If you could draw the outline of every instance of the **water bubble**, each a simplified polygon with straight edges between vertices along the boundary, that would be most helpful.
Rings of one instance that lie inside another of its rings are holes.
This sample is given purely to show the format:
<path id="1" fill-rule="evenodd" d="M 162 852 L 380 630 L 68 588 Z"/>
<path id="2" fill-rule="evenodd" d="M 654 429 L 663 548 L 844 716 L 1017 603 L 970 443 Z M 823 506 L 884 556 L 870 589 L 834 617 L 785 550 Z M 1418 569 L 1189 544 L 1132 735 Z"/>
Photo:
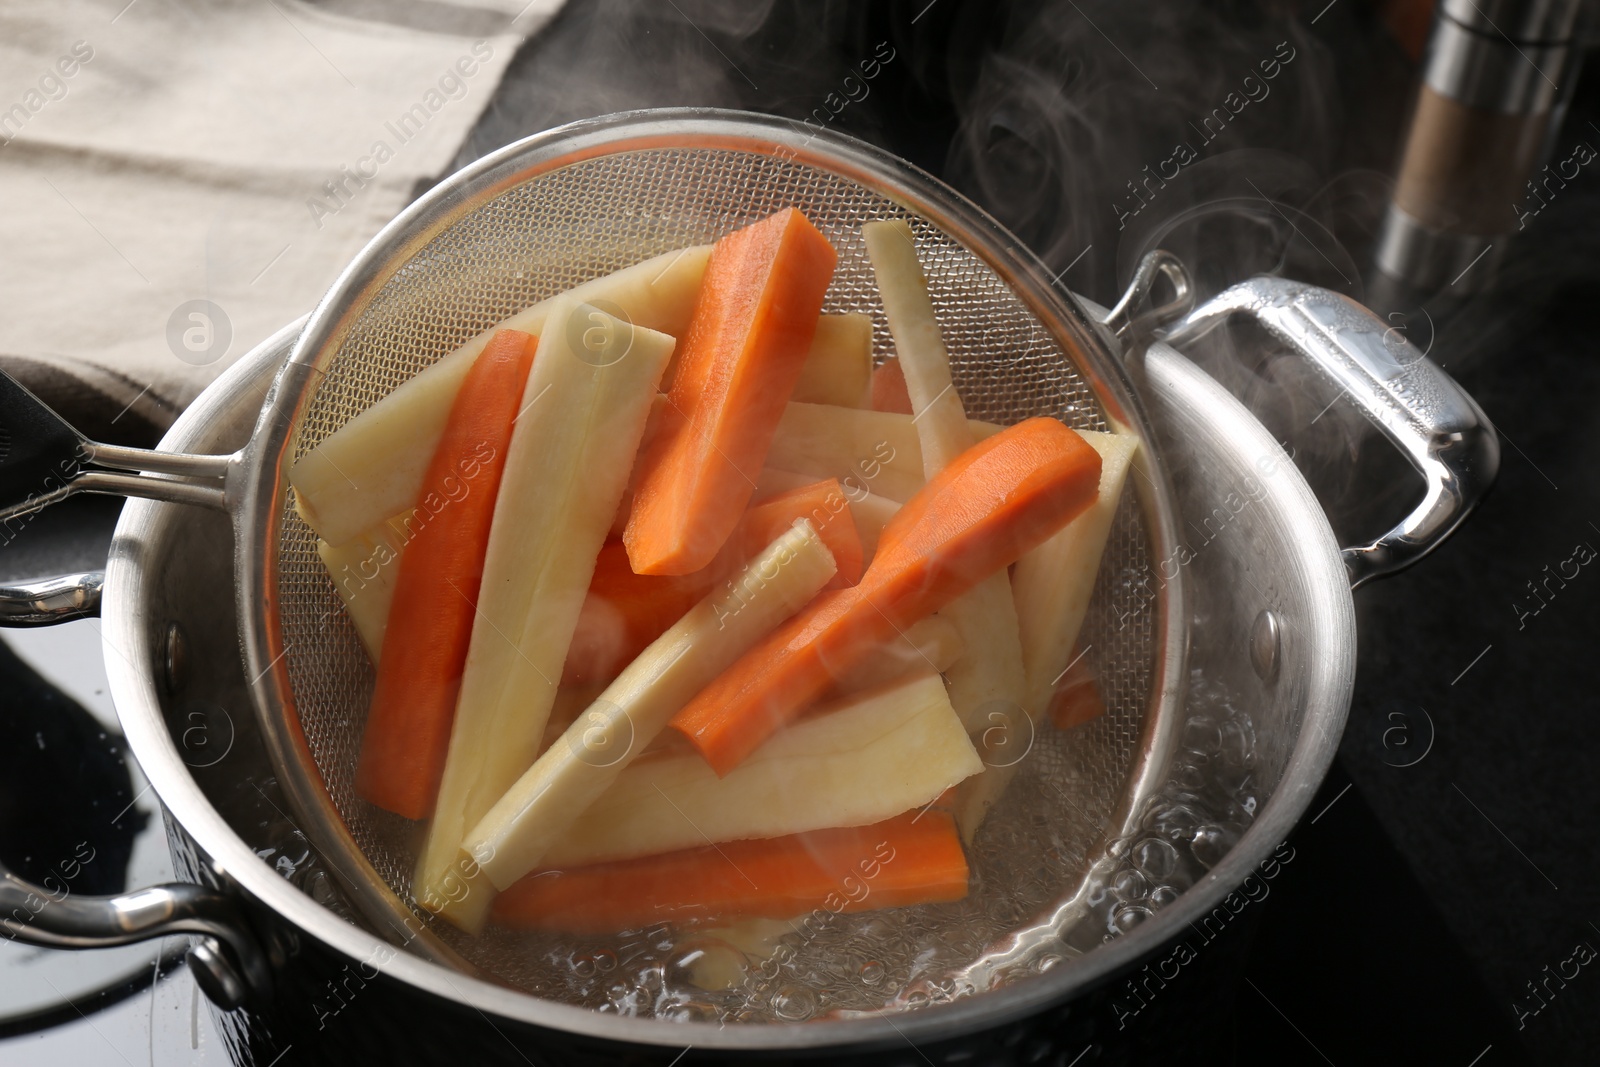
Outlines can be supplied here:
<path id="1" fill-rule="evenodd" d="M 1112 893 L 1123 902 L 1135 901 L 1143 898 L 1148 893 L 1148 884 L 1144 876 L 1136 870 L 1125 870 L 1118 872 L 1112 884 Z"/>
<path id="2" fill-rule="evenodd" d="M 1179 858 L 1176 848 L 1168 841 L 1160 837 L 1144 838 L 1135 845 L 1132 855 L 1132 861 L 1137 869 L 1152 881 L 1161 881 L 1167 879 L 1177 867 Z"/>
<path id="3" fill-rule="evenodd" d="M 1206 824 L 1195 828 L 1190 843 L 1190 849 L 1196 860 L 1209 869 L 1219 864 L 1236 841 L 1236 837 L 1232 832 L 1214 824 Z"/>
<path id="4" fill-rule="evenodd" d="M 816 1009 L 816 997 L 812 990 L 804 986 L 792 984 L 783 987 L 774 995 L 772 1005 L 775 1012 L 780 1018 L 793 1021 L 803 1021 L 811 1018 Z"/>
<path id="5" fill-rule="evenodd" d="M 1235 718 L 1231 718 L 1220 727 L 1220 753 L 1224 762 L 1235 767 L 1242 767 L 1250 761 L 1254 752 L 1254 741 L 1253 730 L 1247 721 Z"/>
<path id="6" fill-rule="evenodd" d="M 1112 917 L 1112 925 L 1117 932 L 1123 934 L 1127 933 L 1152 916 L 1153 912 L 1148 907 L 1134 904 L 1123 904 L 1117 908 Z"/>
<path id="7" fill-rule="evenodd" d="M 1201 715 L 1195 715 L 1185 722 L 1182 733 L 1182 743 L 1185 748 L 1208 754 L 1219 752 L 1220 742 L 1220 731 L 1216 723 L 1208 717 Z"/>
<path id="8" fill-rule="evenodd" d="M 1175 888 L 1168 885 L 1160 885 L 1152 889 L 1148 897 L 1149 905 L 1153 908 L 1157 909 L 1168 906 L 1176 901 L 1181 893 Z"/>
<path id="9" fill-rule="evenodd" d="M 870 986 L 875 985 L 883 981 L 887 973 L 885 965 L 879 960 L 869 960 L 859 968 L 858 974 L 862 982 Z"/>

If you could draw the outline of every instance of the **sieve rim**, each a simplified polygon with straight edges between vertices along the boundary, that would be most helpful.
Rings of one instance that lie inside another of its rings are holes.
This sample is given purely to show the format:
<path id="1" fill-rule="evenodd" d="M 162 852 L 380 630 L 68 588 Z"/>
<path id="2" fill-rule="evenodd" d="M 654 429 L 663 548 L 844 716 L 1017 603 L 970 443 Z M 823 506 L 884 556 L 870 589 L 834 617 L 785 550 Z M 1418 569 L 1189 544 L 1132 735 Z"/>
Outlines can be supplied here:
<path id="1" fill-rule="evenodd" d="M 446 179 L 390 223 L 344 270 L 313 313 L 275 381 L 256 427 L 252 464 L 237 529 L 240 626 L 253 702 L 270 757 L 295 814 L 319 852 L 348 862 L 329 864 L 349 887 L 360 910 L 377 929 L 408 929 L 417 921 L 369 863 L 335 808 L 296 716 L 276 600 L 280 530 L 287 469 L 314 382 L 377 293 L 413 255 L 462 217 L 524 181 L 595 156 L 660 147 L 714 147 L 778 154 L 855 181 L 927 220 L 997 273 L 1045 329 L 1066 347 L 1109 422 L 1144 441 L 1150 481 L 1138 483 L 1153 551 L 1163 556 L 1175 539 L 1172 497 L 1147 415 L 1129 377 L 1090 315 L 1029 250 L 992 218 L 929 174 L 874 146 L 835 133 L 810 131 L 780 118 L 712 109 L 674 109 L 623 113 L 559 127 L 505 147 Z M 423 961 L 400 954 L 390 963 L 396 974 L 425 989 L 471 1003 L 459 983 L 472 981 L 471 992 L 514 998 L 495 1010 L 539 1024 L 584 1033 L 619 1025 L 618 1038 L 649 1043 L 750 1048 L 811 1046 L 897 1040 L 904 1032 L 967 1027 L 973 1012 L 992 1017 L 1001 997 L 1031 1005 L 1037 997 L 1016 995 L 1023 988 L 1056 1001 L 1116 962 L 1117 953 L 1098 952 L 1059 968 L 1053 980 L 1039 979 L 902 1015 L 898 1021 L 880 1018 L 766 1024 L 727 1031 L 714 1024 L 610 1019 L 584 1008 L 544 1000 L 493 983 L 439 940 L 425 934 L 411 942 L 420 956 L 458 971 L 442 989 Z M 1180 582 L 1158 599 L 1151 692 L 1129 784 L 1106 832 L 1115 837 L 1164 768 L 1167 737 L 1181 694 L 1185 644 Z M 1081 966 L 1103 956 L 1103 965 Z"/>

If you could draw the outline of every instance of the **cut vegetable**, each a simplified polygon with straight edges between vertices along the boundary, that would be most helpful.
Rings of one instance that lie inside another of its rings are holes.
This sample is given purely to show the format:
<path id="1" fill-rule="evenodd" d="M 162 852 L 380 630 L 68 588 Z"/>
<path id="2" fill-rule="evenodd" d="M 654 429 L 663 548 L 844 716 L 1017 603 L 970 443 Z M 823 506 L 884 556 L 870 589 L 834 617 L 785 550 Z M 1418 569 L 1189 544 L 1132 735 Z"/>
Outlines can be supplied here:
<path id="1" fill-rule="evenodd" d="M 902 633 L 896 633 L 836 679 L 832 693 L 851 694 L 874 688 L 923 671 L 944 672 L 964 654 L 960 633 L 948 619 L 936 614 L 920 620 Z"/>
<path id="2" fill-rule="evenodd" d="M 631 765 L 568 829 L 546 854 L 545 865 L 565 867 L 676 850 L 706 843 L 770 837 L 833 826 L 865 825 L 934 800 L 951 786 L 983 769 L 975 748 L 953 712 L 938 674 L 926 670 L 890 686 L 852 697 L 837 707 L 800 720 L 759 748 L 738 768 L 721 779 L 695 754 L 653 756 Z"/>
<path id="3" fill-rule="evenodd" d="M 858 489 L 853 491 L 846 489 L 845 494 L 862 548 L 864 565 L 875 551 L 883 528 L 901 506 L 900 502 Z M 763 471 L 753 498 L 758 505 L 782 494 L 815 483 L 816 476 L 781 470 L 769 467 Z"/>
<path id="4" fill-rule="evenodd" d="M 1013 580 L 1029 693 L 1027 708 L 1036 719 L 1044 712 L 1057 678 L 1073 659 L 1078 636 L 1100 570 L 1100 562 L 1137 447 L 1137 437 L 1085 431 L 1082 436 L 1102 457 L 1099 493 L 1094 505 L 1065 528 L 1018 561 Z"/>
<path id="5" fill-rule="evenodd" d="M 757 546 L 769 544 L 801 517 L 810 522 L 829 549 L 837 565 L 837 573 L 827 588 L 839 588 L 859 582 L 863 566 L 863 548 L 848 502 L 837 479 L 826 479 L 788 491 L 751 507 L 741 522 L 740 533 L 747 555 Z"/>
<path id="6" fill-rule="evenodd" d="M 884 412 L 912 415 L 914 411 L 901 365 L 897 357 L 890 357 L 873 372 L 871 384 L 871 408 Z"/>
<path id="7" fill-rule="evenodd" d="M 472 366 L 460 388 L 423 484 L 424 497 L 441 496 L 442 508 L 416 529 L 401 561 L 384 638 L 390 653 L 380 661 L 357 766 L 356 791 L 372 804 L 414 820 L 431 814 L 443 768 L 472 628 L 496 498 L 517 411 L 538 342 L 526 333 L 507 330 L 497 333 Z"/>
<path id="8" fill-rule="evenodd" d="M 1034 723 L 1040 721 L 1051 701 L 1053 691 L 1075 655 L 1074 648 L 1098 573 L 1100 561 L 1138 441 L 1130 436 L 1083 431 L 1081 435 L 1102 457 L 1099 491 L 1093 506 L 1019 561 L 1012 577 L 1029 690 L 1023 708 Z M 955 812 L 964 840 L 970 842 L 1019 769 L 1021 761 L 1009 763 L 996 762 L 958 788 Z"/>
<path id="9" fill-rule="evenodd" d="M 563 686 L 593 681 L 608 682 L 711 590 L 718 578 L 715 566 L 685 576 L 654 576 L 633 574 L 624 545 L 612 540 L 602 547 L 563 669 Z"/>
<path id="10" fill-rule="evenodd" d="M 968 891 L 969 869 L 950 815 L 931 809 L 925 813 L 912 812 L 869 826 L 827 829 L 773 839 L 734 842 L 641 859 L 572 869 L 543 871 L 524 877 L 497 900 L 495 920 L 510 927 L 594 934 L 693 919 L 754 917 L 793 918 L 816 910 L 843 913 L 963 899 Z"/>
<path id="11" fill-rule="evenodd" d="M 381 523 L 373 529 L 339 546 L 332 546 L 319 539 L 317 546 L 318 553 L 371 660 L 376 664 L 380 655 L 403 544 L 400 534 L 387 523 Z"/>
<path id="12" fill-rule="evenodd" d="M 699 246 L 667 253 L 580 285 L 569 292 L 534 305 L 483 332 L 416 375 L 344 425 L 294 464 L 289 474 L 299 512 L 320 537 L 335 547 L 415 504 L 421 495 L 422 482 L 457 392 L 475 358 L 499 329 L 512 329 L 538 336 L 557 301 L 590 302 L 609 312 L 618 312 L 635 326 L 680 337 L 690 317 L 710 253 L 710 246 Z"/>
<path id="13" fill-rule="evenodd" d="M 835 574 L 835 563 L 819 535 L 804 521 L 785 530 L 728 583 L 727 588 L 701 601 L 636 659 L 500 799 L 468 834 L 464 848 L 480 860 L 485 875 L 502 890 L 539 864 L 546 853 L 656 736 L 685 701 L 772 628 L 804 605 Z"/>
<path id="14" fill-rule="evenodd" d="M 520 404 L 487 549 L 474 627 L 438 800 L 413 885 L 415 900 L 469 930 L 480 928 L 490 897 L 473 878 L 459 894 L 446 891 L 453 871 L 463 869 L 460 843 L 468 831 L 534 761 L 595 562 L 625 485 L 657 386 L 675 342 L 670 336 L 620 323 L 590 306 L 567 301 L 552 311 Z M 567 323 L 592 323 L 598 317 L 599 327 L 568 330 Z"/>
<path id="15" fill-rule="evenodd" d="M 878 282 L 888 324 L 898 352 L 898 363 L 917 426 L 925 477 L 930 479 L 975 442 L 955 383 L 908 223 L 900 221 L 864 224 L 862 233 Z M 970 730 L 983 730 L 992 716 L 1012 717 L 1025 701 L 1027 688 L 1017 617 L 1008 574 L 994 573 L 944 609 L 944 615 L 958 628 L 966 654 L 947 671 L 952 703 Z"/>
<path id="16" fill-rule="evenodd" d="M 809 520 L 835 558 L 848 568 L 849 584 L 836 575 L 830 587 L 854 584 L 862 570 L 862 546 L 846 500 L 836 481 L 812 482 L 747 510 L 736 532 L 709 566 L 684 576 L 634 575 L 623 545 L 611 541 L 603 548 L 567 659 L 563 684 L 597 680 L 607 682 L 713 587 L 723 584 L 752 557 L 762 551 L 800 519 Z"/>
<path id="17" fill-rule="evenodd" d="M 1100 689 L 1098 676 L 1089 659 L 1081 658 L 1065 671 L 1052 696 L 1048 712 L 1052 725 L 1059 730 L 1071 729 L 1104 715 L 1106 711 Z"/>
<path id="18" fill-rule="evenodd" d="M 818 321 L 813 341 L 792 395 L 792 400 L 860 408 L 867 405 L 872 373 L 872 326 L 870 316 L 860 313 L 823 314 Z"/>
<path id="19" fill-rule="evenodd" d="M 842 674 L 891 635 L 936 610 L 1042 542 L 1091 503 L 1099 481 L 1100 456 L 1075 433 L 1054 419 L 1034 418 L 1004 430 L 962 454 L 924 487 L 886 526 L 874 559 L 858 586 L 823 594 L 809 608 L 781 627 L 700 693 L 673 721 L 717 771 L 724 775 Z"/>
<path id="20" fill-rule="evenodd" d="M 924 484 L 923 462 L 916 424 L 910 416 L 877 411 L 793 402 L 784 411 L 766 461 L 770 467 L 838 479 L 851 497 L 865 491 L 902 502 L 910 499 Z M 994 435 L 1001 427 L 975 420 L 971 424 L 975 440 Z"/>
<path id="21" fill-rule="evenodd" d="M 778 420 L 794 389 L 813 338 L 822 302 L 837 256 L 825 237 L 797 210 L 787 209 L 724 237 L 714 247 L 668 397 L 668 406 L 642 463 L 624 541 L 637 574 L 688 574 L 710 563 L 738 523 L 764 464 Z"/>

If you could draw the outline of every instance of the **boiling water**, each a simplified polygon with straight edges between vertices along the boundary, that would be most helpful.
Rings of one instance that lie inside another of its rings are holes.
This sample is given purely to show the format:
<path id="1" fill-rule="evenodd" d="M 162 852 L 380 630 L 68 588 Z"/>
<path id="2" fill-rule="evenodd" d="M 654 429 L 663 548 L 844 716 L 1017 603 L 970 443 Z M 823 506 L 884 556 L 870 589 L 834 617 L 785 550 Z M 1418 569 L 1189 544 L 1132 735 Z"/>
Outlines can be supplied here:
<path id="1" fill-rule="evenodd" d="M 969 851 L 973 890 L 960 902 L 847 914 L 820 911 L 783 923 L 661 925 L 601 937 L 491 932 L 498 959 L 517 958 L 522 966 L 496 977 L 540 996 L 632 1016 L 742 1023 L 803 1021 L 829 1015 L 911 1009 L 980 991 L 962 973 L 1003 937 L 1041 917 L 1094 865 L 1087 895 L 1088 915 L 1063 938 L 1043 944 L 995 981 L 1002 984 L 1049 968 L 1136 927 L 1180 894 L 1221 859 L 1251 821 L 1257 809 L 1254 731 L 1238 702 L 1197 674 L 1191 680 L 1190 710 L 1166 787 L 1147 800 L 1134 831 L 1099 853 L 1105 813 L 1084 811 L 1074 780 L 1084 774 L 1094 724 L 1064 732 L 1042 726 L 1023 768 Z"/>

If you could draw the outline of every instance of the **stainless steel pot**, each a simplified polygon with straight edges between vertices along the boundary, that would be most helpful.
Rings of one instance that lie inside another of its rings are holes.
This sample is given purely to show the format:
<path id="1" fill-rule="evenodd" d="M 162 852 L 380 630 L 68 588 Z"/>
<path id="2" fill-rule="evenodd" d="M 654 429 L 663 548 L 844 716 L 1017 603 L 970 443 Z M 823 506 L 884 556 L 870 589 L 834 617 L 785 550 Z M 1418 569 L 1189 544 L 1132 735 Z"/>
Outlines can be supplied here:
<path id="1" fill-rule="evenodd" d="M 933 180 L 870 148 L 840 138 L 810 139 L 773 120 L 697 111 L 608 118 L 542 134 L 478 162 L 407 211 L 349 269 L 308 323 L 290 326 L 229 369 L 178 421 L 160 448 L 205 462 L 87 450 L 102 463 L 166 473 L 83 487 L 221 504 L 215 512 L 138 499 L 125 507 L 105 576 L 103 611 L 108 673 L 128 742 L 167 809 L 185 870 L 213 888 L 164 887 L 110 899 L 72 899 L 34 909 L 44 892 L 7 874 L 0 882 L 0 914 L 13 937 L 72 948 L 186 931 L 199 937 L 191 959 L 208 993 L 226 1008 L 269 994 L 287 928 L 388 983 L 504 1024 L 632 1049 L 818 1050 L 940 1041 L 1034 1013 L 1100 985 L 1205 913 L 1268 856 L 1304 812 L 1331 759 L 1348 709 L 1355 657 L 1351 587 L 1415 561 L 1450 533 L 1493 479 L 1499 448 L 1485 417 L 1446 375 L 1369 312 L 1335 294 L 1274 278 L 1251 279 L 1192 311 L 1183 267 L 1160 253 L 1146 261 L 1119 307 L 1108 314 L 1055 287 L 1041 265 L 988 217 Z M 525 185 L 583 162 L 664 149 L 760 154 L 763 166 L 821 167 L 924 223 L 1003 285 L 1083 374 L 1094 416 L 1145 439 L 1149 459 L 1130 515 L 1148 541 L 1137 558 L 1145 574 L 1129 574 L 1125 555 L 1100 580 L 1146 619 L 1146 685 L 1117 776 L 1122 788 L 1080 878 L 933 993 L 929 1006 L 901 1015 L 731 1027 L 619 1017 L 538 998 L 493 980 L 448 941 L 423 928 L 353 841 L 324 769 L 293 715 L 292 650 L 276 620 L 286 526 L 282 472 L 321 383 L 397 278 L 423 270 L 465 220 Z M 1149 341 L 1163 321 L 1178 344 L 1233 314 L 1248 314 L 1317 365 L 1412 459 L 1428 485 L 1424 502 L 1384 537 L 1343 551 L 1290 459 L 1247 411 L 1166 343 Z M 1248 704 L 1256 737 L 1251 759 L 1261 805 L 1242 833 L 1178 898 L 1104 945 L 1073 942 L 1104 903 L 1104 886 L 1173 779 L 1179 727 L 1194 714 L 1195 678 Z M 11 621 L 37 623 L 94 609 L 99 576 L 73 576 L 5 592 Z M 311 840 L 319 860 L 285 880 L 256 855 L 267 840 L 298 828 Z M 199 720 L 211 731 L 228 722 L 229 758 L 201 767 L 184 746 Z M 1175 298 L 1153 310 L 1148 297 L 1160 276 L 1173 282 Z M 279 922 L 243 921 L 238 902 Z M 1212 530 L 1198 549 L 1184 527 Z"/>

